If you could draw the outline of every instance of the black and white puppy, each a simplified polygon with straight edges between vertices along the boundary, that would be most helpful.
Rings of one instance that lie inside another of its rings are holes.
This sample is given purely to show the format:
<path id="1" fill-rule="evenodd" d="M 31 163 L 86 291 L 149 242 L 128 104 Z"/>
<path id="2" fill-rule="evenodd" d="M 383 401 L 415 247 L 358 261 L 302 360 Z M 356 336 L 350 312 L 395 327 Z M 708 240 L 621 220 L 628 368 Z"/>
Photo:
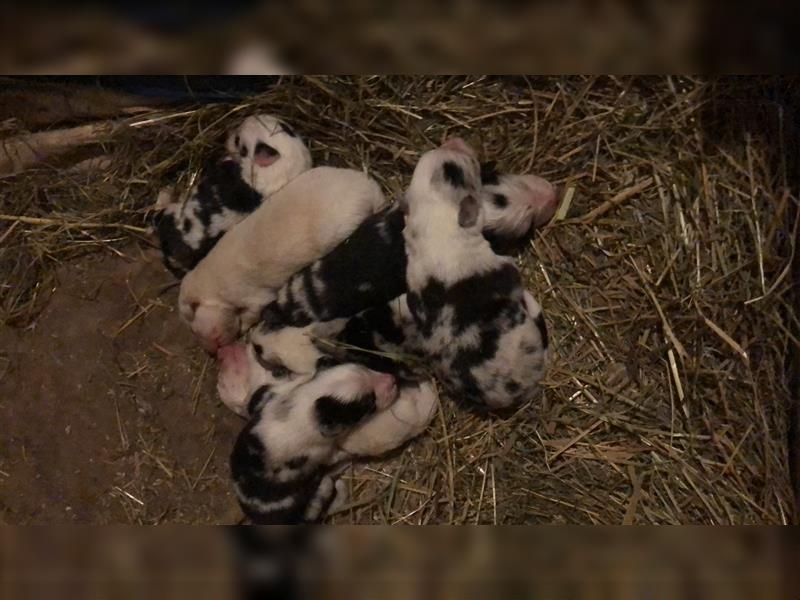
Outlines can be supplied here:
<path id="1" fill-rule="evenodd" d="M 462 140 L 455 138 L 420 157 L 403 201 L 407 211 L 404 235 L 408 261 L 406 275 L 408 288 L 407 305 L 416 327 L 419 347 L 451 397 L 494 409 L 515 406 L 530 397 L 544 373 L 548 341 L 541 307 L 525 289 L 513 260 L 496 254 L 482 234 L 485 212 L 478 195 L 480 187 L 479 167 L 475 152 Z"/>
<path id="2" fill-rule="evenodd" d="M 165 266 L 179 278 L 195 267 L 225 233 L 296 176 L 312 167 L 310 153 L 300 137 L 287 125 L 271 115 L 257 115 L 246 118 L 236 130 L 230 133 L 226 142 L 226 155 L 220 160 L 207 162 L 199 180 L 191 189 L 185 202 L 178 202 L 171 187 L 161 191 L 152 223 L 159 239 Z"/>
<path id="3" fill-rule="evenodd" d="M 266 307 L 261 318 L 287 325 L 302 326 L 317 321 L 326 321 L 354 315 L 370 307 L 382 305 L 404 293 L 406 289 L 405 277 L 406 259 L 403 236 L 405 217 L 399 206 L 395 205 L 368 218 L 343 242 L 331 252 L 297 273 L 278 291 L 276 300 Z M 489 168 L 483 168 L 483 184 L 478 195 L 485 212 L 483 234 L 498 249 L 502 246 L 508 247 L 518 240 L 526 238 L 532 228 L 540 227 L 552 217 L 556 208 L 555 190 L 549 182 L 534 175 L 499 175 Z"/>
<path id="4" fill-rule="evenodd" d="M 376 413 L 338 444 L 347 457 L 375 457 L 393 450 L 422 433 L 433 418 L 438 401 L 438 394 L 430 381 L 420 381 L 392 361 L 376 354 L 362 352 L 372 344 L 376 352 L 385 341 L 382 335 L 396 342 L 403 336 L 399 316 L 383 315 L 371 310 L 361 315 L 331 323 L 317 323 L 307 328 L 287 327 L 270 329 L 262 325 L 250 331 L 250 344 L 235 344 L 224 347 L 218 353 L 220 368 L 217 388 L 221 400 L 231 410 L 244 417 L 251 416 L 259 400 L 255 390 L 268 391 L 275 397 L 282 397 L 311 379 L 319 371 L 336 364 L 355 362 L 374 370 L 394 375 L 399 390 L 397 400 L 386 410 Z M 329 345 L 328 340 L 359 347 L 358 351 L 342 351 Z"/>
<path id="5" fill-rule="evenodd" d="M 385 410 L 397 399 L 398 391 L 394 378 L 390 375 L 373 372 L 359 365 L 347 364 L 321 370 L 312 378 L 283 396 L 266 387 L 256 390 L 250 402 L 253 416 L 237 439 L 229 461 L 238 499 L 245 514 L 256 524 L 294 524 L 316 522 L 323 518 L 341 492 L 330 466 L 342 459 L 338 443 L 376 412 Z"/>

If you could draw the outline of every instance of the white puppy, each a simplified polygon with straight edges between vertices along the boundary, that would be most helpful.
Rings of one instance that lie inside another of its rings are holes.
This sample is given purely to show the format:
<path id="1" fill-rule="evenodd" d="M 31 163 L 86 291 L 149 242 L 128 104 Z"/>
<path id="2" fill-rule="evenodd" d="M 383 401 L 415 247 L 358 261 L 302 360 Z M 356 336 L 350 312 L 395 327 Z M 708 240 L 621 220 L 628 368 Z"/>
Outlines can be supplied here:
<path id="1" fill-rule="evenodd" d="M 275 291 L 294 273 L 331 250 L 357 228 L 363 220 L 384 206 L 386 201 L 377 183 L 359 171 L 319 166 L 303 173 L 273 195 L 270 202 L 264 204 L 225 235 L 202 261 L 182 281 L 179 298 L 179 312 L 208 351 L 214 352 L 220 347 L 231 343 L 257 321 L 261 309 L 274 298 Z"/>

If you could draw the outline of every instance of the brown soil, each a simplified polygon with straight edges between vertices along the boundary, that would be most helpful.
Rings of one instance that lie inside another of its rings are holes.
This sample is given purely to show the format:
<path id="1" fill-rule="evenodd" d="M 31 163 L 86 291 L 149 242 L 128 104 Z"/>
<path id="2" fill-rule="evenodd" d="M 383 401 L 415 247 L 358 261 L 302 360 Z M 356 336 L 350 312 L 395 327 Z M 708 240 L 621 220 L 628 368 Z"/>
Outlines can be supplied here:
<path id="1" fill-rule="evenodd" d="M 227 457 L 241 421 L 221 405 L 215 394 L 216 366 L 194 343 L 189 330 L 179 320 L 176 307 L 177 286 L 156 258 L 129 247 L 123 255 L 92 256 L 65 264 L 58 272 L 58 283 L 46 308 L 32 326 L 24 330 L 0 328 L 0 422 L 12 425 L 0 434 L 0 520 L 7 523 L 130 523 L 188 522 L 234 523 L 241 517 L 228 481 Z"/>

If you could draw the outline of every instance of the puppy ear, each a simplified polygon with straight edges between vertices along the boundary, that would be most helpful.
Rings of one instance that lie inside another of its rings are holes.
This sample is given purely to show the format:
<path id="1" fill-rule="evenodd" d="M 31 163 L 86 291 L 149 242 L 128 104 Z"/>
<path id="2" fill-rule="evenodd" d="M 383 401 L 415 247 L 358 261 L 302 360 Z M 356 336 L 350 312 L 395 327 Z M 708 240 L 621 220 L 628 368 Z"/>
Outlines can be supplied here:
<path id="1" fill-rule="evenodd" d="M 459 205 L 458 222 L 460 227 L 465 228 L 476 226 L 480 212 L 480 203 L 474 196 L 469 195 L 462 199 Z"/>

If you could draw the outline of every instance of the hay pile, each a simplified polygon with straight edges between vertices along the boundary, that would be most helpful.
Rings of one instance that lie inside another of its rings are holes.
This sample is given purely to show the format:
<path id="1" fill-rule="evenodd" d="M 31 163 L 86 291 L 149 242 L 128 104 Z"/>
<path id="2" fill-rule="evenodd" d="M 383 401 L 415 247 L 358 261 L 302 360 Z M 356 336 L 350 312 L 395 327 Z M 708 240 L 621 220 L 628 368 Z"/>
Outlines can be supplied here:
<path id="1" fill-rule="evenodd" d="M 555 221 L 537 235 L 519 261 L 529 288 L 544 306 L 554 355 L 540 395 L 509 418 L 488 420 L 459 411 L 447 400 L 426 435 L 397 456 L 350 470 L 351 503 L 331 520 L 337 523 L 777 523 L 791 520 L 793 503 L 786 460 L 786 387 L 783 361 L 790 345 L 797 345 L 797 316 L 786 295 L 792 283 L 789 269 L 797 237 L 798 203 L 771 159 L 769 140 L 742 135 L 726 144 L 708 139 L 704 111 L 719 87 L 691 78 L 287 78 L 269 92 L 244 103 L 210 105 L 124 118 L 99 146 L 108 159 L 106 170 L 40 168 L 3 181 L 0 233 L 1 320 L 18 327 L 31 323 L 45 302 L 56 264 L 140 237 L 157 190 L 180 172 L 184 183 L 232 124 L 246 114 L 264 110 L 282 115 L 308 138 L 315 163 L 368 169 L 392 198 L 407 184 L 418 153 L 453 133 L 465 137 L 505 172 L 535 172 L 559 185 L 562 204 Z"/>

